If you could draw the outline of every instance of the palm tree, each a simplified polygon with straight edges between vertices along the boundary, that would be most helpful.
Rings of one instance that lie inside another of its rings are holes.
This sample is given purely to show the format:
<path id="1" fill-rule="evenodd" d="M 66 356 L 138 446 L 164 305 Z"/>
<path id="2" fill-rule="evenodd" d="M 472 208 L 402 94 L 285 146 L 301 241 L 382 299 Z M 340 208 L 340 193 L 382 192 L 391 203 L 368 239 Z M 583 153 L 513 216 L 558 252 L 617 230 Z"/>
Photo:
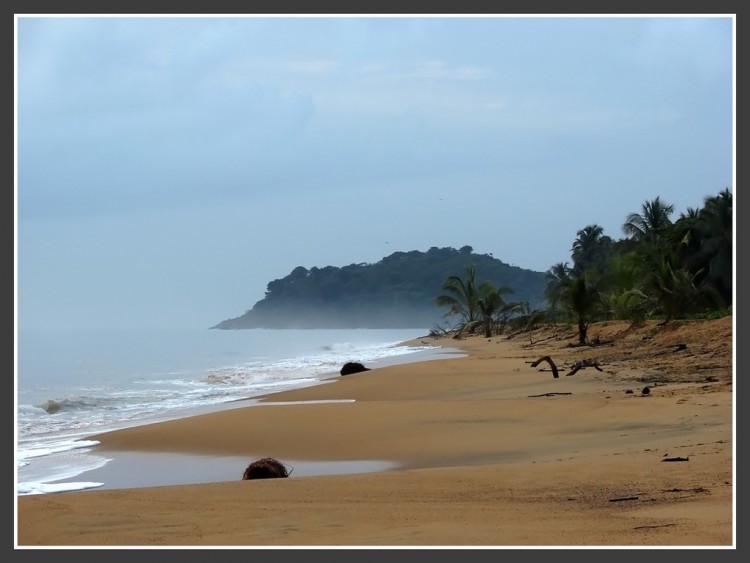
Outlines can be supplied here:
<path id="1" fill-rule="evenodd" d="M 444 283 L 442 288 L 447 294 L 439 295 L 436 299 L 436 304 L 441 307 L 447 306 L 449 309 L 444 316 L 459 316 L 462 325 L 475 322 L 478 318 L 480 312 L 478 303 L 479 295 L 475 280 L 476 272 L 474 264 L 466 267 L 466 277 L 463 279 L 455 275 L 449 276 Z"/>
<path id="2" fill-rule="evenodd" d="M 704 200 L 704 207 L 700 209 L 688 208 L 687 213 L 683 213 L 673 226 L 673 240 L 676 246 L 680 265 L 695 276 L 695 283 L 706 281 L 713 285 L 722 297 L 724 304 L 731 304 L 733 299 L 732 293 L 733 283 L 733 222 L 732 193 L 726 188 L 716 196 L 707 196 Z"/>
<path id="3" fill-rule="evenodd" d="M 550 318 L 554 318 L 561 299 L 561 295 L 564 289 L 568 284 L 571 278 L 572 271 L 567 263 L 559 262 L 554 265 L 547 271 L 545 275 L 547 279 L 547 285 L 545 289 L 545 296 L 550 304 L 550 309 L 549 314 Z"/>
<path id="4" fill-rule="evenodd" d="M 607 281 L 608 291 L 602 296 L 605 309 L 608 318 L 622 320 L 626 319 L 636 322 L 643 320 L 647 314 L 646 297 L 639 289 L 639 285 L 642 279 L 641 259 L 638 253 L 634 252 L 623 253 L 610 256 L 607 272 Z"/>
<path id="5" fill-rule="evenodd" d="M 544 321 L 548 315 L 547 311 L 538 309 L 531 310 L 528 300 L 522 300 L 510 306 L 513 312 L 517 313 L 517 316 L 512 319 L 513 325 L 523 331 L 529 332 L 530 345 L 533 344 L 531 330 Z"/>
<path id="6" fill-rule="evenodd" d="M 546 295 L 553 310 L 559 305 L 563 306 L 569 319 L 576 323 L 578 328 L 579 344 L 584 345 L 587 340 L 587 328 L 602 308 L 602 302 L 598 285 L 604 278 L 595 271 L 583 272 L 575 275 L 564 263 L 558 263 L 546 273 L 549 279 L 546 291 Z"/>
<path id="7" fill-rule="evenodd" d="M 627 216 L 626 221 L 622 226 L 624 233 L 635 240 L 645 242 L 657 242 L 666 234 L 667 230 L 671 225 L 670 217 L 674 210 L 674 205 L 670 204 L 665 204 L 658 196 L 650 201 L 646 201 L 642 206 L 642 214 L 632 213 Z"/>
<path id="8" fill-rule="evenodd" d="M 663 316 L 667 320 L 684 317 L 692 313 L 700 313 L 710 309 L 715 309 L 722 299 L 716 290 L 711 284 L 699 281 L 702 270 L 692 273 L 679 266 L 675 250 L 650 246 L 640 253 L 644 275 L 640 285 L 640 289 L 644 297 L 651 303 L 652 313 Z"/>
<path id="9" fill-rule="evenodd" d="M 497 288 L 490 282 L 483 282 L 479 289 L 479 295 L 477 303 L 481 316 L 479 323 L 483 327 L 485 337 L 488 338 L 492 335 L 492 329 L 495 324 L 495 315 L 499 312 L 507 305 L 502 296 L 507 293 L 512 293 L 513 289 L 505 287 Z"/>
<path id="10" fill-rule="evenodd" d="M 601 298 L 593 277 L 585 273 L 578 277 L 572 278 L 570 283 L 563 292 L 562 298 L 573 321 L 576 322 L 578 328 L 579 344 L 584 345 L 587 341 L 587 330 L 589 325 L 594 319 L 601 304 Z"/>
<path id="11" fill-rule="evenodd" d="M 732 304 L 733 272 L 733 203 L 732 193 L 726 188 L 716 196 L 706 198 L 704 207 L 699 214 L 699 226 L 702 236 L 700 253 L 707 264 L 707 278 L 718 290 L 726 303 Z"/>
<path id="12" fill-rule="evenodd" d="M 596 224 L 591 224 L 582 229 L 577 232 L 577 237 L 572 246 L 571 251 L 574 265 L 573 270 L 578 273 L 580 273 L 592 268 L 600 270 L 603 269 L 608 251 L 611 241 L 609 237 L 603 236 L 603 227 Z"/>
<path id="13" fill-rule="evenodd" d="M 496 323 L 495 318 L 507 305 L 503 298 L 504 294 L 514 292 L 511 288 L 503 286 L 499 288 L 487 280 L 477 287 L 476 278 L 476 269 L 474 265 L 466 267 L 466 275 L 464 279 L 454 275 L 447 278 L 441 288 L 449 293 L 437 296 L 436 301 L 437 306 L 448 306 L 448 310 L 444 316 L 459 316 L 460 320 L 457 325 L 458 329 L 457 337 L 466 332 L 472 332 L 482 326 L 486 337 L 490 337 Z"/>
<path id="14" fill-rule="evenodd" d="M 700 268 L 698 257 L 701 244 L 701 235 L 699 227 L 701 210 L 689 207 L 683 214 L 682 212 L 672 228 L 672 239 L 673 245 L 677 248 L 678 256 L 684 267 L 690 271 L 695 271 Z"/>

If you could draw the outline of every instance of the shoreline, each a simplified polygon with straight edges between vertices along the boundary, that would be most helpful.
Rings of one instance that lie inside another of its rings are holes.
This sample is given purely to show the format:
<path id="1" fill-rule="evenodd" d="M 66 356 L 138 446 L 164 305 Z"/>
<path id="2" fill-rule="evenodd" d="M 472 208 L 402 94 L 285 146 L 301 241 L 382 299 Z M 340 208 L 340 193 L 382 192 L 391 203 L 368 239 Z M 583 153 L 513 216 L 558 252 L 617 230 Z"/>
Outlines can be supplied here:
<path id="1" fill-rule="evenodd" d="M 314 375 L 305 378 L 305 370 L 297 370 L 300 381 L 291 381 L 287 384 L 239 395 L 219 403 L 185 406 L 167 413 L 146 415 L 139 420 L 125 421 L 91 429 L 85 434 L 80 432 L 70 440 L 70 450 L 35 458 L 32 467 L 19 468 L 17 489 L 19 494 L 54 494 L 62 492 L 77 492 L 93 489 L 100 490 L 220 481 L 231 478 L 232 472 L 222 468 L 220 463 L 213 466 L 198 453 L 192 461 L 186 452 L 179 459 L 172 455 L 161 459 L 155 454 L 149 454 L 147 463 L 155 468 L 147 472 L 130 472 L 118 468 L 134 464 L 118 459 L 123 457 L 121 453 L 109 451 L 105 456 L 95 441 L 87 440 L 90 434 L 104 434 L 113 431 L 236 408 L 244 408 L 258 404 L 257 398 L 284 390 L 290 390 L 317 385 L 330 384 L 340 377 L 338 370 L 343 363 L 334 368 L 332 363 L 326 372 L 313 371 Z M 362 359 L 368 363 L 369 368 L 434 359 L 445 356 L 446 351 L 440 348 L 426 349 L 424 338 L 428 331 L 411 330 L 407 340 L 392 342 L 393 353 L 380 358 Z M 349 472 L 349 468 L 339 469 L 329 464 L 329 468 L 322 472 L 320 464 L 311 464 L 298 461 L 298 475 Z M 181 465 L 186 463 L 195 468 L 194 476 L 181 472 Z M 359 463 L 354 460 L 351 471 L 360 471 Z M 408 349 L 403 343 L 409 341 L 415 344 Z M 76 446 L 74 439 L 80 444 L 87 442 L 86 447 Z M 384 464 L 375 462 L 369 465 L 378 467 Z"/>
<path id="2" fill-rule="evenodd" d="M 161 421 L 145 423 L 86 436 L 83 440 L 95 440 L 103 442 L 92 448 L 92 454 L 106 457 L 111 460 L 102 467 L 86 471 L 75 477 L 75 481 L 100 482 L 104 484 L 100 487 L 65 492 L 82 492 L 86 490 L 110 490 L 159 486 L 199 484 L 235 480 L 241 477 L 246 466 L 257 458 L 264 457 L 261 453 L 254 456 L 231 451 L 218 460 L 213 452 L 186 444 L 186 448 L 178 451 L 155 451 L 148 445 L 144 451 L 124 449 L 110 443 L 107 437 L 114 433 L 140 427 L 148 427 L 165 422 L 174 422 L 179 425 L 182 420 L 204 415 L 224 413 L 230 410 L 265 407 L 296 407 L 306 405 L 330 405 L 338 403 L 354 402 L 354 399 L 319 399 L 301 400 L 292 398 L 296 393 L 305 389 L 331 385 L 345 377 L 333 372 L 316 383 L 304 384 L 279 391 L 235 399 L 229 402 L 186 409 L 176 417 Z M 342 475 L 393 470 L 400 467 L 401 463 L 385 460 L 363 459 L 327 460 L 316 459 L 283 460 L 293 470 L 295 476 Z M 385 358 L 367 365 L 371 370 L 462 357 L 466 355 L 460 348 L 442 346 L 438 348 Z M 130 468 L 142 466 L 147 463 L 151 469 L 148 475 L 133 474 Z M 399 343 L 405 345 L 422 346 L 429 343 L 424 337 Z M 288 394 L 293 395 L 289 401 L 282 398 Z M 232 464 L 233 469 L 228 469 L 227 464 Z"/>
<path id="3" fill-rule="evenodd" d="M 257 405 L 96 435 L 102 451 L 189 453 L 219 460 L 227 456 L 247 459 L 231 470 L 235 481 L 33 495 L 17 498 L 19 545 L 167 545 L 308 546 L 342 545 L 485 546 L 679 545 L 728 547 L 734 543 L 734 458 L 732 318 L 698 324 L 684 323 L 636 328 L 609 322 L 592 328 L 591 336 L 614 344 L 583 349 L 572 347 L 566 330 L 548 328 L 513 340 L 503 337 L 429 340 L 461 350 L 466 356 L 388 366 L 339 378 L 335 382 L 258 396 Z M 294 473 L 288 479 L 240 480 L 245 465 L 259 457 L 327 463 L 373 460 L 397 464 L 397 470 L 310 476 Z M 589 368 L 554 379 L 549 370 L 529 367 L 532 361 L 547 353 L 565 370 L 586 354 L 596 354 L 603 371 Z M 675 355 L 676 343 L 684 344 L 689 354 Z M 673 458 L 688 460 L 680 463 L 663 463 Z"/>
<path id="4" fill-rule="evenodd" d="M 161 486 L 200 484 L 238 480 L 248 464 L 262 455 L 251 456 L 232 453 L 221 457 L 199 451 L 160 452 L 156 451 L 135 451 L 104 447 L 100 444 L 92 448 L 92 455 L 102 455 L 110 460 L 104 466 L 89 470 L 59 482 L 83 481 L 103 484 L 99 486 L 64 492 L 74 493 L 90 490 L 112 490 Z M 300 385 L 280 391 L 254 396 L 238 398 L 229 402 L 186 409 L 178 416 L 167 420 L 144 423 L 121 429 L 125 430 L 139 426 L 148 426 L 171 420 L 177 421 L 206 414 L 220 413 L 235 409 L 275 406 L 300 406 L 306 404 L 330 404 L 353 401 L 348 399 L 330 400 L 322 399 L 307 401 L 274 401 L 275 397 L 281 393 L 293 392 L 308 388 L 332 384 L 344 377 L 334 372 L 316 383 Z M 364 459 L 340 460 L 300 460 L 288 459 L 283 461 L 297 477 L 303 476 L 342 475 L 394 470 L 402 467 L 398 462 Z M 422 350 L 408 354 L 384 358 L 370 364 L 372 369 L 423 362 L 437 361 L 466 355 L 459 348 L 442 346 L 431 350 Z M 420 346 L 428 344 L 423 337 L 398 344 Z M 86 436 L 83 440 L 99 440 L 116 430 Z M 149 473 L 134 473 L 131 468 L 149 466 Z"/>

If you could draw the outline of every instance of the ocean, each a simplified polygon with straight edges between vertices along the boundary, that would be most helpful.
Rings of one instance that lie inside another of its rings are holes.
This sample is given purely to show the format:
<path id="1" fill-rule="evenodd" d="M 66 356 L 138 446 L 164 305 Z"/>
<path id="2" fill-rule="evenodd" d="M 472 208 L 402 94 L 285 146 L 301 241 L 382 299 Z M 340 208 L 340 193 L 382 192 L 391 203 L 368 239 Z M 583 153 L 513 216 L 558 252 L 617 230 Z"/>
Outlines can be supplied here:
<path id="1" fill-rule="evenodd" d="M 113 460 L 97 453 L 97 442 L 86 438 L 102 432 L 210 411 L 249 405 L 244 399 L 292 388 L 326 383 L 334 379 L 345 362 L 356 361 L 370 367 L 425 359 L 440 348 L 430 343 L 429 329 L 242 330 L 185 329 L 181 330 L 19 330 L 16 335 L 16 490 L 18 495 L 39 494 L 118 486 L 89 477 L 98 474 Z M 351 462 L 347 472 L 372 469 L 373 464 Z M 326 473 L 326 467 L 307 464 L 307 473 Z M 401 343 L 419 338 L 419 346 L 406 346 Z M 153 464 L 164 462 L 163 458 L 148 460 Z M 133 486 L 151 486 L 135 480 Z M 181 484 L 169 481 L 162 484 Z"/>

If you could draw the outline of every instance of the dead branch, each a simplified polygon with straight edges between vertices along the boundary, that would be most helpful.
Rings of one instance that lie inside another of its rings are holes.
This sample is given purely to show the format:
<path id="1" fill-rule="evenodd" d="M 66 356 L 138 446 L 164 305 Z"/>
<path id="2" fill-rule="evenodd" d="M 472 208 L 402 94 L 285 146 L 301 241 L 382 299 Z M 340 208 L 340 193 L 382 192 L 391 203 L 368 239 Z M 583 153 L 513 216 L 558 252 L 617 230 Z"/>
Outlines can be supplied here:
<path id="1" fill-rule="evenodd" d="M 572 369 L 565 376 L 571 376 L 581 369 L 588 367 L 593 367 L 599 371 L 603 371 L 599 365 L 597 361 L 590 359 L 586 359 L 576 362 L 572 365 Z"/>
<path id="2" fill-rule="evenodd" d="M 529 365 L 532 367 L 537 367 L 542 361 L 546 361 L 550 366 L 553 374 L 553 378 L 559 378 L 558 368 L 550 357 L 551 356 L 544 356 Z"/>
<path id="3" fill-rule="evenodd" d="M 543 397 L 547 396 L 564 395 L 572 395 L 572 393 L 570 392 L 548 392 L 550 393 L 546 393 L 534 395 L 530 395 L 527 397 Z"/>
<path id="4" fill-rule="evenodd" d="M 704 487 L 701 486 L 691 489 L 674 488 L 670 489 L 663 489 L 662 492 L 689 492 L 698 493 L 707 492 L 707 491 Z"/>

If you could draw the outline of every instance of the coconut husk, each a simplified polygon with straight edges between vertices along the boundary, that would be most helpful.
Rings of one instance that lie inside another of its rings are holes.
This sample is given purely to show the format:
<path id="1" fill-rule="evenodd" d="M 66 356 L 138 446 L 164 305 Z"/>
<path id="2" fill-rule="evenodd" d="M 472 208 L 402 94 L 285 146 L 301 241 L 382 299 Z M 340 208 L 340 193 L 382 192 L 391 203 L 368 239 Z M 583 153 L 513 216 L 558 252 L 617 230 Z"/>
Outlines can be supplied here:
<path id="1" fill-rule="evenodd" d="M 344 376 L 347 375 L 359 373 L 366 371 L 370 371 L 370 368 L 365 367 L 362 363 L 358 362 L 346 362 L 340 371 L 340 375 Z"/>
<path id="2" fill-rule="evenodd" d="M 287 478 L 291 473 L 283 463 L 273 458 L 268 457 L 257 460 L 251 463 L 246 469 L 243 474 L 242 480 L 276 478 Z"/>

